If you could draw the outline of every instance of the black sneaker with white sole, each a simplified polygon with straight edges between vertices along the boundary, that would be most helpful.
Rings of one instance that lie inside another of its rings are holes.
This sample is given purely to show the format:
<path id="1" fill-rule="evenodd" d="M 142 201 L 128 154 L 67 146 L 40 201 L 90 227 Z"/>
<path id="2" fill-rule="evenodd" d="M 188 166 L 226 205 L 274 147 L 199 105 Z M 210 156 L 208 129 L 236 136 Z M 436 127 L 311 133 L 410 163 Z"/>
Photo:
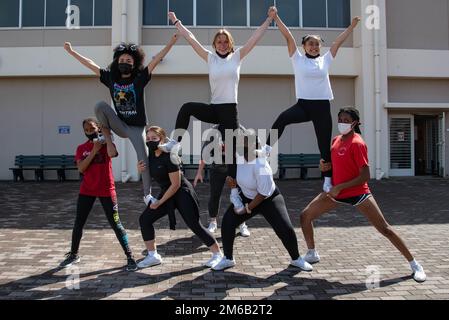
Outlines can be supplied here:
<path id="1" fill-rule="evenodd" d="M 126 264 L 125 270 L 129 272 L 132 271 L 136 271 L 138 268 L 137 264 L 134 258 L 132 257 L 128 257 L 127 262 L 127 266 Z"/>
<path id="2" fill-rule="evenodd" d="M 69 252 L 64 256 L 66 257 L 64 261 L 61 262 L 59 266 L 60 268 L 64 268 L 72 266 L 72 265 L 77 263 L 80 262 L 80 258 L 78 254 L 75 254 L 71 252 Z"/>

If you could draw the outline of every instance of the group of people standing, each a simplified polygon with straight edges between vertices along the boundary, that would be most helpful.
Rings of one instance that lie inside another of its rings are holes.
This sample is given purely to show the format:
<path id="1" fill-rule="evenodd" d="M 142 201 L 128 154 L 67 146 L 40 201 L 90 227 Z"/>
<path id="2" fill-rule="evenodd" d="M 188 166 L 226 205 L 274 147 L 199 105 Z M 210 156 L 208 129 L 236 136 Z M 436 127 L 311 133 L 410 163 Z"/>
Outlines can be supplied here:
<path id="1" fill-rule="evenodd" d="M 66 267 L 80 261 L 78 253 L 82 230 L 95 199 L 99 198 L 109 221 L 127 257 L 127 270 L 131 271 L 160 264 L 162 259 L 156 247 L 154 223 L 162 217 L 168 215 L 171 229 L 175 228 L 176 221 L 174 213 L 176 208 L 186 224 L 211 251 L 211 257 L 204 265 L 215 270 L 223 270 L 234 266 L 233 245 L 238 226 L 243 237 L 251 235 L 245 222 L 260 213 L 274 230 L 291 257 L 290 264 L 305 271 L 312 271 L 312 264 L 319 262 L 320 258 L 314 242 L 313 220 L 342 203 L 356 207 L 380 233 L 387 237 L 409 262 L 415 281 L 424 281 L 426 276 L 422 267 L 414 258 L 402 240 L 386 221 L 367 185 L 370 176 L 366 145 L 361 136 L 359 112 L 353 107 L 342 108 L 338 115 L 338 129 L 341 134 L 332 139 L 331 101 L 333 96 L 329 75 L 329 69 L 341 46 L 356 27 L 361 18 L 354 18 L 350 26 L 336 38 L 329 51 L 321 55 L 322 39 L 317 35 L 307 35 L 301 39 L 302 53 L 290 31 L 281 20 L 275 7 L 270 7 L 266 19 L 242 47 L 236 49 L 231 33 L 224 29 L 217 31 L 212 42 L 213 51 L 207 50 L 171 11 L 168 16 L 177 31 L 163 49 L 145 66 L 145 54 L 140 46 L 122 43 L 115 48 L 112 62 L 107 69 L 102 69 L 91 60 L 74 51 L 68 41 L 64 46 L 68 53 L 94 72 L 110 91 L 115 111 L 105 102 L 96 103 L 95 110 L 96 119 L 88 118 L 82 124 L 88 140 L 77 148 L 76 159 L 79 170 L 83 175 L 79 196 L 71 249 L 60 267 Z M 288 51 L 293 67 L 297 102 L 278 116 L 272 126 L 280 138 L 287 125 L 312 121 L 321 156 L 320 168 L 324 176 L 323 191 L 303 209 L 300 220 L 308 250 L 303 257 L 299 253 L 297 237 L 288 213 L 283 195 L 273 180 L 273 173 L 267 159 L 275 143 L 270 136 L 264 144 L 254 131 L 246 129 L 239 122 L 237 103 L 241 64 L 274 21 L 287 43 Z M 178 136 L 171 140 L 160 126 L 148 126 L 144 100 L 144 89 L 151 79 L 152 71 L 171 49 L 179 37 L 185 38 L 195 51 L 208 65 L 211 94 L 211 103 L 187 102 L 180 108 L 175 125 Z M 147 250 L 146 257 L 137 264 L 128 245 L 128 239 L 119 217 L 111 161 L 118 154 L 112 139 L 112 132 L 123 138 L 129 138 L 137 154 L 139 171 L 142 175 L 145 209 L 139 219 L 142 236 Z M 219 147 L 213 149 L 211 166 L 209 210 L 210 220 L 209 227 L 205 228 L 200 221 L 199 201 L 194 188 L 203 178 L 202 170 L 207 162 L 202 158 L 193 186 L 182 174 L 182 164 L 178 155 L 182 139 L 191 117 L 213 125 L 218 134 L 205 144 L 214 143 Z M 230 205 L 224 213 L 221 226 L 223 253 L 213 234 L 217 229 L 221 195 L 225 182 L 231 188 Z M 155 198 L 151 192 L 151 177 L 159 185 L 161 192 Z M 230 139 L 225 139 L 228 130 L 234 132 Z"/>

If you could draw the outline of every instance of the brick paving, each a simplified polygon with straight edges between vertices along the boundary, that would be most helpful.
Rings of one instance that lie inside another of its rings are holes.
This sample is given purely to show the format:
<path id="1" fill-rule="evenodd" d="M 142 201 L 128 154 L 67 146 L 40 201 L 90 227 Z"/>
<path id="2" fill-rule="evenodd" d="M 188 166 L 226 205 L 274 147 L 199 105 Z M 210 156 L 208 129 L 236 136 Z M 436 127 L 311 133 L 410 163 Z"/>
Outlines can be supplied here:
<path id="1" fill-rule="evenodd" d="M 261 216 L 248 221 L 251 232 L 251 238 L 236 237 L 235 246 L 236 267 L 223 272 L 214 272 L 201 266 L 209 257 L 208 249 L 186 228 L 178 214 L 177 231 L 169 230 L 167 217 L 156 223 L 158 250 L 164 260 L 161 265 L 131 273 L 123 271 L 124 256 L 118 243 L 104 216 L 100 204 L 96 203 L 87 223 L 80 248 L 81 262 L 73 268 L 65 270 L 55 268 L 69 249 L 72 228 L 75 215 L 78 182 L 28 182 L 22 183 L 0 182 L 0 199 L 3 209 L 0 215 L 0 299 L 202 299 L 257 300 L 261 299 L 298 300 L 339 299 L 362 300 L 371 299 L 380 300 L 449 299 L 449 188 L 449 180 L 428 177 L 394 179 L 371 182 L 370 186 L 388 221 L 397 229 L 427 272 L 428 280 L 420 285 L 411 278 L 408 264 L 389 242 L 374 230 L 361 215 L 348 206 L 343 206 L 316 221 L 316 241 L 322 260 L 311 273 L 299 272 L 296 268 L 288 267 L 289 256 L 272 230 Z M 139 259 L 144 248 L 138 224 L 138 218 L 143 208 L 139 183 L 118 184 L 117 187 L 121 219 L 128 233 L 135 256 Z M 284 195 L 298 237 L 300 252 L 305 253 L 305 244 L 299 225 L 299 213 L 321 188 L 321 180 L 289 180 L 277 182 Z M 207 225 L 208 184 L 202 184 L 197 189 L 200 196 L 202 222 Z M 366 269 L 377 265 L 380 281 L 380 286 L 367 288 L 367 278 L 372 274 Z M 229 201 L 223 196 L 224 204 L 219 218 Z M 221 244 L 219 231 L 215 234 Z"/>

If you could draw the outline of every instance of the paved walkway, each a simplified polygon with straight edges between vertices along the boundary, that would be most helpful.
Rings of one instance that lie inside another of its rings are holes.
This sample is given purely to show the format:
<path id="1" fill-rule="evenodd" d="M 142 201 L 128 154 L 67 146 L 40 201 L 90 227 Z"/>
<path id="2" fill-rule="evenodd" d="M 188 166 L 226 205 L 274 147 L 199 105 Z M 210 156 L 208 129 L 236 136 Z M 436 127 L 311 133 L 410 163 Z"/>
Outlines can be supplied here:
<path id="1" fill-rule="evenodd" d="M 164 260 L 162 265 L 130 273 L 121 271 L 125 261 L 120 247 L 104 216 L 100 204 L 96 204 L 87 223 L 80 251 L 82 262 L 75 268 L 60 271 L 55 268 L 69 249 L 78 188 L 78 182 L 13 183 L 0 181 L 0 202 L 3 208 L 0 217 L 0 299 L 289 299 L 449 299 L 449 180 L 428 177 L 396 179 L 371 182 L 371 188 L 388 221 L 397 229 L 427 272 L 428 280 L 420 285 L 411 278 L 408 264 L 389 242 L 368 225 L 365 219 L 350 207 L 341 207 L 315 222 L 317 247 L 322 258 L 311 273 L 299 272 L 296 268 L 288 267 L 289 257 L 281 243 L 261 216 L 249 220 L 251 238 L 237 237 L 234 250 L 237 266 L 224 272 L 213 272 L 200 265 L 210 257 L 207 248 L 187 229 L 178 215 L 178 230 L 169 231 L 167 218 L 161 219 L 157 226 L 158 249 Z M 139 183 L 117 184 L 121 219 L 129 234 L 131 245 L 137 258 L 142 259 L 141 252 L 144 248 L 138 225 L 138 217 L 143 209 Z M 305 244 L 299 225 L 299 213 L 321 188 L 320 180 L 290 180 L 277 183 L 286 198 L 288 208 L 298 236 L 300 251 L 304 254 Z M 202 221 L 207 224 L 208 184 L 197 187 L 200 196 Z M 368 288 L 377 274 L 380 280 L 380 287 Z M 220 243 L 220 231 L 216 233 Z"/>

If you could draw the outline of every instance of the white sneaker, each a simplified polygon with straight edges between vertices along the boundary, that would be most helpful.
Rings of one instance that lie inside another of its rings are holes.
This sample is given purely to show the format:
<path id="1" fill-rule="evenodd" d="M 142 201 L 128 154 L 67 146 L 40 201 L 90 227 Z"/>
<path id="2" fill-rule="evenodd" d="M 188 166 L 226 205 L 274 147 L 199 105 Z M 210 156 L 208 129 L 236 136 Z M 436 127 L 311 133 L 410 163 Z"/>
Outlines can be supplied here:
<path id="1" fill-rule="evenodd" d="M 320 261 L 320 257 L 317 251 L 313 249 L 309 249 L 306 254 L 303 258 L 306 262 L 311 263 L 317 263 Z"/>
<path id="2" fill-rule="evenodd" d="M 152 255 L 148 254 L 145 258 L 145 259 L 141 261 L 136 265 L 140 268 L 146 268 L 152 266 L 158 265 L 162 263 L 162 259 L 160 255 L 156 253 L 157 254 Z"/>
<path id="3" fill-rule="evenodd" d="M 235 192 L 234 195 L 231 189 L 230 200 L 231 202 L 234 206 L 234 210 L 237 211 L 241 211 L 244 207 L 242 200 L 238 192 Z"/>
<path id="4" fill-rule="evenodd" d="M 156 197 L 155 199 L 151 194 L 147 194 L 149 195 L 144 196 L 144 202 L 146 206 L 147 206 L 157 201 Z"/>
<path id="5" fill-rule="evenodd" d="M 176 148 L 180 148 L 181 144 L 176 141 L 177 140 L 169 139 L 169 141 L 163 144 L 161 144 L 157 147 L 161 150 L 167 153 L 169 153 L 173 150 L 176 145 Z"/>
<path id="6" fill-rule="evenodd" d="M 242 223 L 239 228 L 240 228 L 240 233 L 242 237 L 248 237 L 250 236 L 250 232 L 246 224 L 244 223 Z"/>
<path id="7" fill-rule="evenodd" d="M 223 257 L 223 256 L 220 251 L 219 253 L 214 253 L 211 258 L 211 259 L 208 260 L 204 265 L 211 268 L 215 267 L 221 261 Z"/>
<path id="8" fill-rule="evenodd" d="M 98 138 L 94 138 L 93 141 L 93 142 L 97 142 L 97 141 L 101 143 L 101 144 L 105 144 L 106 142 L 105 138 L 101 133 L 100 135 L 99 133 Z M 112 140 L 112 135 L 111 138 Z"/>
<path id="9" fill-rule="evenodd" d="M 313 270 L 312 264 L 311 266 L 307 261 L 306 262 L 303 258 L 299 257 L 299 258 L 290 262 L 290 265 L 300 268 L 301 270 L 309 272 Z"/>
<path id="10" fill-rule="evenodd" d="M 260 157 L 269 157 L 272 150 L 272 147 L 268 145 L 264 145 L 261 149 L 255 150 L 255 154 Z"/>
<path id="11" fill-rule="evenodd" d="M 413 277 L 416 282 L 424 282 L 426 279 L 426 275 L 423 268 L 418 262 L 414 261 L 410 263 L 413 273 Z"/>
<path id="12" fill-rule="evenodd" d="M 208 225 L 208 230 L 210 233 L 214 233 L 217 229 L 217 223 L 215 222 L 210 222 L 209 227 Z"/>
<path id="13" fill-rule="evenodd" d="M 223 256 L 220 262 L 214 266 L 213 265 L 212 270 L 218 271 L 233 267 L 235 266 L 235 261 L 234 259 L 230 260 Z"/>

